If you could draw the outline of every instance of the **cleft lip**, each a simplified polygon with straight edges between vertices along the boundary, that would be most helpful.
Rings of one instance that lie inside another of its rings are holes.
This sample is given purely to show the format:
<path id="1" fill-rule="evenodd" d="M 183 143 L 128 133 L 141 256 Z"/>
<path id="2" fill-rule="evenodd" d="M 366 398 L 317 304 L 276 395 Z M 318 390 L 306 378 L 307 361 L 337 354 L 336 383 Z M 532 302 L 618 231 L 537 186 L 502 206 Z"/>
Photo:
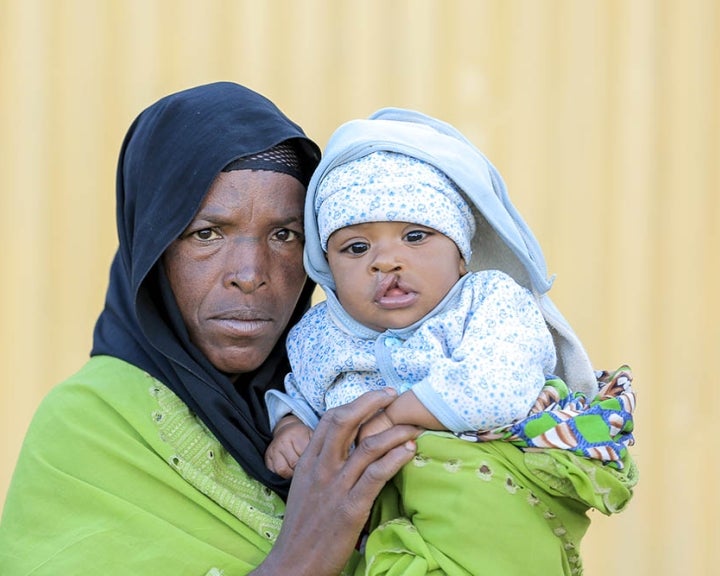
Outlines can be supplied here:
<path id="1" fill-rule="evenodd" d="M 394 309 L 405 308 L 415 303 L 419 295 L 409 286 L 401 280 L 399 276 L 395 274 L 391 274 L 382 278 L 376 287 L 373 300 L 377 305 L 384 309 Z"/>
<path id="2" fill-rule="evenodd" d="M 388 274 L 381 278 L 380 282 L 377 284 L 374 295 L 373 300 L 377 302 L 381 300 L 390 290 L 398 286 L 398 279 L 396 275 L 392 275 Z"/>

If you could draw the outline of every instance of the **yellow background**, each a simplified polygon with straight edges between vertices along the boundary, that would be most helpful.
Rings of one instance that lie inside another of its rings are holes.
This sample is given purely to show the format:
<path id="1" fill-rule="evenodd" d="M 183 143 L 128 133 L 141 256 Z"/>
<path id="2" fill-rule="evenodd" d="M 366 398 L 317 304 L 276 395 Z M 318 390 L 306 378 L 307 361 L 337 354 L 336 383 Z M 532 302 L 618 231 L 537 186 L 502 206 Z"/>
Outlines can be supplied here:
<path id="1" fill-rule="evenodd" d="M 597 367 L 614 368 L 626 362 L 633 366 L 638 397 L 636 458 L 642 473 L 636 496 L 625 513 L 608 519 L 596 512 L 583 548 L 587 575 L 692 575 L 716 573 L 720 503 L 719 401 L 720 287 L 720 3 L 714 0 L 269 0 L 0 0 L 0 489 L 2 502 L 24 432 L 36 405 L 51 386 L 79 368 L 89 353 L 93 324 L 102 306 L 109 264 L 116 245 L 114 218 L 114 169 L 123 134 L 137 113 L 162 95 L 197 84 L 223 79 L 241 82 L 271 98 L 323 146 L 339 123 L 391 105 L 418 109 L 455 124 L 488 155 L 505 177 L 512 199 L 539 238 L 556 282 L 551 295 L 584 341 Z"/>

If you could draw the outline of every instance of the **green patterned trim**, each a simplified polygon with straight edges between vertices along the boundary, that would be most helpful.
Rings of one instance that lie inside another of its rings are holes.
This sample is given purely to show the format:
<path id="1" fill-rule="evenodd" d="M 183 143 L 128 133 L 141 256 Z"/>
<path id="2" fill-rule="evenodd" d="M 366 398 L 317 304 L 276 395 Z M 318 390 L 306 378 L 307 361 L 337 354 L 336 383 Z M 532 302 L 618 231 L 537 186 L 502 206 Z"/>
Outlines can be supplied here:
<path id="1" fill-rule="evenodd" d="M 161 440 L 172 448 L 173 454 L 168 463 L 189 483 L 269 541 L 274 543 L 279 533 L 285 508 L 284 502 L 273 492 L 250 477 L 230 455 L 208 429 L 171 390 L 158 381 L 154 380 L 149 392 L 157 401 L 158 407 L 151 415 L 158 428 Z"/>

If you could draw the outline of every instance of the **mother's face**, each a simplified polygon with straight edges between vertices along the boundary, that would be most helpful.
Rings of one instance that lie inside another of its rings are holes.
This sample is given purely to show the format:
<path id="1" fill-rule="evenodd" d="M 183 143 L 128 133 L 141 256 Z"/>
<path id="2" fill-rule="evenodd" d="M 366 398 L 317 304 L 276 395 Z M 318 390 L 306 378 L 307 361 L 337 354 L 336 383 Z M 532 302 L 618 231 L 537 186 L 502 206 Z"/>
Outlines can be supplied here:
<path id="1" fill-rule="evenodd" d="M 274 172 L 241 170 L 220 173 L 208 192 L 197 214 L 182 235 L 169 246 L 163 257 L 170 284 L 191 340 L 221 372 L 236 374 L 252 371 L 264 362 L 286 327 L 297 303 L 305 281 L 302 259 L 303 247 L 303 210 L 305 190 L 301 183 L 291 176 Z"/>

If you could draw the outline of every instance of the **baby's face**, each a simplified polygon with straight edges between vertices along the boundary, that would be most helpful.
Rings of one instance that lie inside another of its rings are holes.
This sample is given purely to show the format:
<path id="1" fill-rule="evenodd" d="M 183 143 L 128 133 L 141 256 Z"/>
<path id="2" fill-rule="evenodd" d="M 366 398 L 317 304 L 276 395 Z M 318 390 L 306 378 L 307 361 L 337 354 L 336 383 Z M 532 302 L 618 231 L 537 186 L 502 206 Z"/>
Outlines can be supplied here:
<path id="1" fill-rule="evenodd" d="M 466 271 L 465 264 L 454 242 L 438 231 L 425 226 L 403 222 L 375 222 L 349 226 L 336 231 L 329 237 L 327 258 L 335 282 L 338 299 L 348 313 L 359 322 L 378 331 L 402 328 L 413 324 L 433 309 Z"/>

